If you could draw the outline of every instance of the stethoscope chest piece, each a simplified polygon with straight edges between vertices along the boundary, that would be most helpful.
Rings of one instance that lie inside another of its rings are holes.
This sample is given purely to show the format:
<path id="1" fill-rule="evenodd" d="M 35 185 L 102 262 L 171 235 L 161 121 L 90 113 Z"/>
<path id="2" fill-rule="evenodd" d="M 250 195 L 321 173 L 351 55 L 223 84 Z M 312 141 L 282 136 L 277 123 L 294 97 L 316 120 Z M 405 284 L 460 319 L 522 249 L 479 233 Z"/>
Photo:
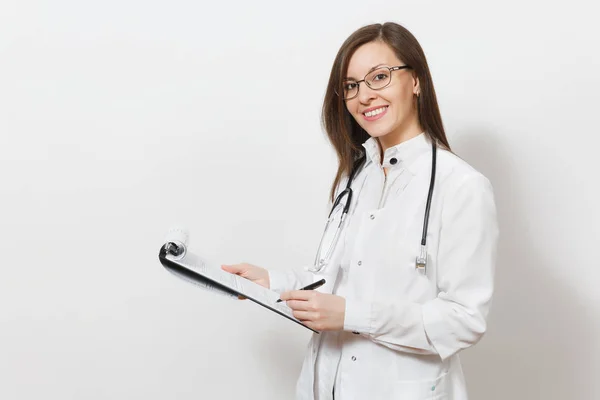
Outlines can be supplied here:
<path id="1" fill-rule="evenodd" d="M 427 255 L 426 246 L 421 246 L 421 251 L 420 255 L 416 257 L 415 267 L 418 272 L 423 275 L 426 275 L 427 263 Z"/>

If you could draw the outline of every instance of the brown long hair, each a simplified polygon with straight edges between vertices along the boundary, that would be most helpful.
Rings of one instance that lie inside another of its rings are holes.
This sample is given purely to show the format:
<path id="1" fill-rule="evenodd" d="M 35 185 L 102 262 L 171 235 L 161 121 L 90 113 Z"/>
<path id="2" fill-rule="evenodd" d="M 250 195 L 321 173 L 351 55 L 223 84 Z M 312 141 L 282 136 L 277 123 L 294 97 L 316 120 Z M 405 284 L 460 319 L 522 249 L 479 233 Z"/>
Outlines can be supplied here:
<path id="1" fill-rule="evenodd" d="M 356 50 L 364 44 L 378 40 L 384 42 L 392 48 L 398 58 L 411 67 L 419 80 L 420 88 L 420 95 L 417 102 L 417 109 L 419 122 L 426 135 L 444 149 L 450 150 L 443 126 L 431 76 L 424 52 L 415 37 L 405 28 L 398 24 L 391 22 L 387 22 L 383 24 L 374 24 L 365 26 L 352 33 L 342 45 L 337 54 L 332 67 L 324 99 L 321 118 L 323 127 L 338 156 L 339 166 L 331 190 L 331 200 L 334 200 L 336 189 L 344 175 L 349 175 L 354 165 L 360 163 L 365 154 L 362 145 L 370 136 L 355 120 L 347 109 L 343 97 L 336 94 L 341 92 L 344 77 L 346 73 L 350 59 Z"/>

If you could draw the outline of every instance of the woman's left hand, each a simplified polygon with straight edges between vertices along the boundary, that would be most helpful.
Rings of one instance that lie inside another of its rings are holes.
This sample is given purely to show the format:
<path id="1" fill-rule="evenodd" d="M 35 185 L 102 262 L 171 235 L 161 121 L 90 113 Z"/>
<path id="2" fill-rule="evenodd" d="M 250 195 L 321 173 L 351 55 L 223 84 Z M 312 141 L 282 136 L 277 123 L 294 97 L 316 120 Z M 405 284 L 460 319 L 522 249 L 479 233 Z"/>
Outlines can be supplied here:
<path id="1" fill-rule="evenodd" d="M 293 311 L 293 316 L 309 327 L 318 331 L 339 330 L 343 329 L 345 314 L 345 298 L 340 296 L 322 293 L 312 290 L 296 290 L 285 292 L 281 294 L 281 298 Z"/>

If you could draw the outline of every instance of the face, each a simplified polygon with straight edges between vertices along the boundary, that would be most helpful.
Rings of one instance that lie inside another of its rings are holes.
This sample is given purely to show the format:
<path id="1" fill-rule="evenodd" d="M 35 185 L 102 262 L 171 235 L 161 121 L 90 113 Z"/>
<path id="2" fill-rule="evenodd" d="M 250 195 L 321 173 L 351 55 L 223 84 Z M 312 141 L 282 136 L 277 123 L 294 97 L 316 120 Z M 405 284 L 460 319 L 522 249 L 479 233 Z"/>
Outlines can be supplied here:
<path id="1" fill-rule="evenodd" d="M 401 142 L 421 133 L 416 106 L 416 94 L 419 90 L 418 79 L 411 69 L 403 69 L 394 71 L 384 70 L 385 74 L 391 75 L 391 80 L 388 86 L 378 90 L 372 89 L 363 82 L 359 84 L 357 96 L 346 101 L 346 108 L 358 123 L 370 136 L 378 138 L 381 144 L 388 147 Z M 398 59 L 391 47 L 384 43 L 377 41 L 365 44 L 358 48 L 351 57 L 345 79 L 361 80 L 378 66 L 392 67 L 405 65 L 403 61 Z M 376 84 L 377 80 L 385 79 L 385 75 L 371 76 Z"/>

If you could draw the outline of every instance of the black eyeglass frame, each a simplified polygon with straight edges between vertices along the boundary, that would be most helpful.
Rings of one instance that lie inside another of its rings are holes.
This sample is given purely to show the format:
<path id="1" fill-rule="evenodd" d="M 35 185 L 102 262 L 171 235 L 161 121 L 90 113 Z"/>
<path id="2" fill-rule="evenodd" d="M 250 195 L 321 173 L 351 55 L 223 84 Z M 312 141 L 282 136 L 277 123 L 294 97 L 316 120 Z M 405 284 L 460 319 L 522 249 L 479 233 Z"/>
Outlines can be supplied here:
<path id="1" fill-rule="evenodd" d="M 391 82 L 392 78 L 392 72 L 397 70 L 408 69 L 412 69 L 412 67 L 408 65 L 403 65 L 397 66 L 392 67 L 382 66 L 375 69 L 367 73 L 362 80 L 357 81 L 351 80 L 344 80 L 344 82 L 353 82 L 357 84 L 357 90 L 355 95 L 347 98 L 343 98 L 345 101 L 353 99 L 358 96 L 359 91 L 361 82 L 364 82 L 370 89 L 375 90 L 379 90 L 383 89 L 388 86 Z M 386 85 L 379 88 L 374 88 L 370 85 L 366 79 L 367 76 L 380 69 L 388 69 L 390 74 L 389 82 Z M 335 93 L 340 96 L 336 89 Z M 342 94 L 343 92 L 343 85 L 342 87 Z"/>

